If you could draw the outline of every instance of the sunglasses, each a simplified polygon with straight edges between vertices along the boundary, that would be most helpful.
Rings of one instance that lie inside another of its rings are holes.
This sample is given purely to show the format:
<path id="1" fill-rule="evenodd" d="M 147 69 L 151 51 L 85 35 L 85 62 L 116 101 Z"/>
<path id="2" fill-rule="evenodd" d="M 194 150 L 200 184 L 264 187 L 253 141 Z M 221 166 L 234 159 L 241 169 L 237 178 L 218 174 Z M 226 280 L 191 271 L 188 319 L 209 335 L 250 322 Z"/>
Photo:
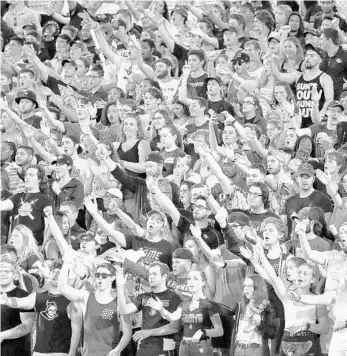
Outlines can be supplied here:
<path id="1" fill-rule="evenodd" d="M 95 273 L 95 278 L 100 278 L 105 279 L 109 277 L 110 276 L 112 275 L 108 273 Z"/>

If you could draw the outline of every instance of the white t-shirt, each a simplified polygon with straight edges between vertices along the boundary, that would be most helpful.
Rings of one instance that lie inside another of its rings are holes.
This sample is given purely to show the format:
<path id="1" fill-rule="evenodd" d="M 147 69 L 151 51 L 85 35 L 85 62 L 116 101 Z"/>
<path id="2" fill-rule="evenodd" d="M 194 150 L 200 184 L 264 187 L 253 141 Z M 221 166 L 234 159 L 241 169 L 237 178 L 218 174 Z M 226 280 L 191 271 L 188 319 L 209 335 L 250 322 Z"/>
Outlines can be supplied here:
<path id="1" fill-rule="evenodd" d="M 179 81 L 175 79 L 170 80 L 172 81 L 166 83 L 160 82 L 159 83 L 161 89 L 163 93 L 164 99 L 166 102 L 167 103 L 172 103 L 172 101 L 177 91 L 179 85 Z"/>

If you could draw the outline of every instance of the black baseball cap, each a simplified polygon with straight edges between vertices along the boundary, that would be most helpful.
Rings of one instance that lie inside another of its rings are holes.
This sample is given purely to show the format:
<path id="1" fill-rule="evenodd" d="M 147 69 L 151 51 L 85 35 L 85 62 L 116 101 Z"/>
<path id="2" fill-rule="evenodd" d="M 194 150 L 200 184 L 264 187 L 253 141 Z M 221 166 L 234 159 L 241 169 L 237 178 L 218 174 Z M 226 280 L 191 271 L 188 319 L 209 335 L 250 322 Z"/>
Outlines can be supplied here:
<path id="1" fill-rule="evenodd" d="M 193 263 L 195 263 L 195 260 L 192 253 L 189 249 L 185 248 L 177 248 L 173 253 L 172 258 L 181 259 L 189 260 Z"/>
<path id="2" fill-rule="evenodd" d="M 53 161 L 52 164 L 62 165 L 65 164 L 72 167 L 73 165 L 73 161 L 71 157 L 65 154 L 63 154 L 56 159 L 58 160 Z"/>
<path id="3" fill-rule="evenodd" d="M 164 159 L 163 158 L 160 154 L 155 152 L 152 152 L 148 154 L 146 161 L 148 161 L 157 163 L 162 164 L 164 163 Z"/>
<path id="4" fill-rule="evenodd" d="M 251 221 L 249 217 L 249 216 L 242 212 L 234 212 L 229 215 L 227 220 L 229 224 L 236 223 L 240 225 L 241 226 L 247 226 L 251 227 Z"/>
<path id="5" fill-rule="evenodd" d="M 211 76 L 206 78 L 204 79 L 206 80 L 204 80 L 207 86 L 207 83 L 211 80 L 213 80 L 219 83 L 219 85 L 221 85 L 222 87 L 223 83 L 222 79 L 218 76 Z"/>
<path id="6" fill-rule="evenodd" d="M 324 54 L 324 52 L 319 48 L 314 46 L 310 43 L 309 43 L 307 44 L 306 44 L 305 48 L 305 52 L 308 52 L 306 51 L 311 50 L 315 52 L 322 58 L 323 58 Z"/>

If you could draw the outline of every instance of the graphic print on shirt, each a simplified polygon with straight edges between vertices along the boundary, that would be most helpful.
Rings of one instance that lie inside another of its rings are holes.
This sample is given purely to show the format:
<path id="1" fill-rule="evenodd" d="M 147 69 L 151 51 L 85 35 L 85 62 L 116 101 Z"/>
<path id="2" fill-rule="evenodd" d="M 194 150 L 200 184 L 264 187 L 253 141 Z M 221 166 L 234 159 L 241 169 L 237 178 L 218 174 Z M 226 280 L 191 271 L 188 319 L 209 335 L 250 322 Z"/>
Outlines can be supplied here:
<path id="1" fill-rule="evenodd" d="M 29 216 L 31 220 L 34 220 L 34 216 L 32 215 L 33 211 L 33 205 L 39 200 L 37 199 L 36 199 L 30 202 L 25 202 L 24 203 L 23 198 L 21 198 L 21 204 L 18 210 L 18 215 L 14 216 L 16 220 L 20 215 L 21 217 L 25 216 Z"/>
<path id="2" fill-rule="evenodd" d="M 164 308 L 168 308 L 170 305 L 169 300 L 161 300 L 162 303 Z M 143 298 L 142 302 L 143 306 L 145 306 L 150 307 L 149 303 L 148 305 L 149 298 Z M 152 308 L 151 307 L 151 312 L 150 310 L 149 315 L 154 316 L 158 313 L 159 315 L 160 313 L 160 312 Z"/>
<path id="3" fill-rule="evenodd" d="M 45 310 L 40 312 L 40 313 L 46 320 L 51 321 L 58 317 L 57 309 L 58 310 L 56 303 L 53 301 L 48 301 L 47 299 L 46 304 L 46 308 Z"/>
<path id="4" fill-rule="evenodd" d="M 103 319 L 112 320 L 113 316 L 115 312 L 114 310 L 105 308 L 102 313 L 101 316 Z"/>

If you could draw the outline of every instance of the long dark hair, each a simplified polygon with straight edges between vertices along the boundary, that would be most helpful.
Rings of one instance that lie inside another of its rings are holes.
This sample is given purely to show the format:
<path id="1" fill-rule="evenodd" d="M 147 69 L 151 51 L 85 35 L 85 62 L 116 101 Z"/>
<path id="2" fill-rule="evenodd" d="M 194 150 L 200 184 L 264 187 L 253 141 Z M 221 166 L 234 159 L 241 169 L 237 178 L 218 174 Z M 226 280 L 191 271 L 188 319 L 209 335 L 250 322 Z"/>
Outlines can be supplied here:
<path id="1" fill-rule="evenodd" d="M 294 36 L 297 38 L 302 38 L 304 35 L 304 22 L 302 17 L 300 13 L 296 12 L 292 12 L 289 16 L 287 21 L 287 25 L 289 25 L 289 21 L 291 17 L 295 15 L 299 17 L 300 21 L 300 23 L 298 31 L 296 35 Z"/>
<path id="2" fill-rule="evenodd" d="M 299 137 L 298 138 L 295 144 L 294 149 L 294 150 L 296 154 L 300 145 L 300 143 L 304 138 L 308 138 L 311 141 L 312 145 L 312 149 L 309 157 L 312 158 L 316 158 L 316 152 L 314 140 L 308 135 L 304 135 Z"/>

